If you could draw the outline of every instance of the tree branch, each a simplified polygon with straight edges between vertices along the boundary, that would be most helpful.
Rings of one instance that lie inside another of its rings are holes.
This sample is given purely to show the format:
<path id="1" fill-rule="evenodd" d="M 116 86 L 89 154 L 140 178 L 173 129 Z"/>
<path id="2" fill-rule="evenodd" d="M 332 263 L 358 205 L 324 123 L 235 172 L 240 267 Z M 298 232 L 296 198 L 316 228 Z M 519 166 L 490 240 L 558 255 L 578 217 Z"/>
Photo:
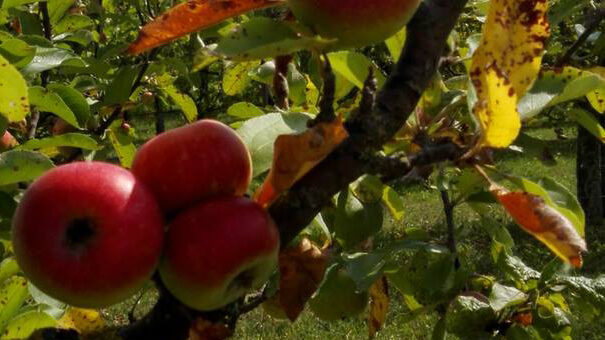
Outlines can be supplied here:
<path id="1" fill-rule="evenodd" d="M 427 0 L 421 5 L 413 19 L 408 25 L 408 38 L 402 55 L 396 67 L 377 96 L 373 114 L 360 116 L 356 114 L 352 115 L 345 125 L 351 137 L 303 178 L 274 204 L 270 207 L 270 212 L 280 230 L 282 244 L 283 248 L 312 220 L 337 192 L 363 174 L 367 158 L 393 137 L 413 111 L 423 91 L 428 85 L 436 70 L 448 37 L 468 0 Z"/>

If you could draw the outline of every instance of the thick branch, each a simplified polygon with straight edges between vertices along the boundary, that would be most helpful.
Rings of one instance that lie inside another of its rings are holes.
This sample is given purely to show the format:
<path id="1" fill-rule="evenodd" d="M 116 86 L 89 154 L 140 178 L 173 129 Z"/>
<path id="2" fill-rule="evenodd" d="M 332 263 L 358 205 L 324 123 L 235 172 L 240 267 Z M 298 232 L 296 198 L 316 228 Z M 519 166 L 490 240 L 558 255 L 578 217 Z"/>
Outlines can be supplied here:
<path id="1" fill-rule="evenodd" d="M 423 91 L 427 87 L 435 72 L 447 39 L 465 5 L 468 0 L 426 0 L 421 6 L 413 19 L 408 25 L 408 36 L 402 57 L 382 89 L 378 94 L 373 115 L 364 115 L 363 118 L 353 115 L 346 125 L 351 137 L 295 185 L 270 208 L 270 212 L 280 229 L 282 246 L 286 246 L 314 217 L 329 201 L 332 196 L 364 173 L 365 159 L 376 151 L 396 133 L 405 122 L 415 107 Z"/>

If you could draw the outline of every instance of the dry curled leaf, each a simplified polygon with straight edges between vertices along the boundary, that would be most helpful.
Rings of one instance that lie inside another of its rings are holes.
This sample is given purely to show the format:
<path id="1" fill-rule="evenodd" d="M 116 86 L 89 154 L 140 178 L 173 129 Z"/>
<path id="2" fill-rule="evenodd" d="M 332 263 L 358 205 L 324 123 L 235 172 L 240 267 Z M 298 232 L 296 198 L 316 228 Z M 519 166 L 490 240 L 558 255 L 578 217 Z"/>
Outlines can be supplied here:
<path id="1" fill-rule="evenodd" d="M 369 326 L 369 338 L 372 339 L 385 323 L 389 305 L 389 299 L 388 282 L 385 276 L 383 276 L 373 283 L 369 290 L 370 298 Z"/>
<path id="2" fill-rule="evenodd" d="M 221 340 L 229 338 L 233 335 L 233 331 L 225 324 L 220 322 L 216 323 L 211 322 L 202 318 L 197 318 L 192 324 L 189 334 L 189 340 Z"/>
<path id="3" fill-rule="evenodd" d="M 554 253 L 562 259 L 575 267 L 580 267 L 582 264 L 581 253 L 586 251 L 586 245 L 585 241 L 579 234 L 575 227 L 567 218 L 554 208 L 546 204 L 543 198 L 526 192 L 511 192 L 498 186 L 492 186 L 491 191 L 512 217 L 522 228 L 544 244 Z"/>
<path id="4" fill-rule="evenodd" d="M 190 0 L 179 4 L 169 10 L 156 18 L 151 22 L 147 24 L 140 30 L 138 38 L 129 47 L 128 52 L 132 54 L 137 54 L 166 43 L 190 33 L 210 27 L 232 17 L 254 10 L 275 6 L 285 2 L 282 0 Z"/>
<path id="5" fill-rule="evenodd" d="M 266 206 L 270 205 L 283 191 L 287 190 L 291 187 L 302 177 L 326 157 L 340 144 L 349 136 L 343 124 L 342 120 L 339 118 L 331 122 L 324 122 L 320 123 L 300 134 L 286 135 L 280 135 L 276 140 L 274 146 L 273 164 L 267 178 L 255 195 L 255 200 L 261 205 Z"/>
<path id="6" fill-rule="evenodd" d="M 549 36 L 550 30 L 546 14 L 548 5 L 546 0 L 492 0 L 483 33 L 481 43 L 474 55 L 470 73 L 472 81 L 477 93 L 477 102 L 473 110 L 480 123 L 483 133 L 479 146 L 495 147 L 500 148 L 509 146 L 518 135 L 521 125 L 517 105 L 518 101 L 533 83 L 539 72 L 546 41 Z"/>
<path id="7" fill-rule="evenodd" d="M 317 289 L 322 281 L 327 266 L 328 256 L 308 239 L 304 238 L 300 243 L 295 246 L 287 248 L 280 253 L 279 260 L 280 279 L 278 296 L 280 305 L 289 319 L 294 322 L 303 310 L 306 303 Z"/>
<path id="8" fill-rule="evenodd" d="M 58 327 L 65 329 L 73 329 L 82 334 L 98 333 L 105 328 L 105 323 L 100 314 L 97 310 L 76 308 L 74 307 L 69 307 L 58 321 Z"/>

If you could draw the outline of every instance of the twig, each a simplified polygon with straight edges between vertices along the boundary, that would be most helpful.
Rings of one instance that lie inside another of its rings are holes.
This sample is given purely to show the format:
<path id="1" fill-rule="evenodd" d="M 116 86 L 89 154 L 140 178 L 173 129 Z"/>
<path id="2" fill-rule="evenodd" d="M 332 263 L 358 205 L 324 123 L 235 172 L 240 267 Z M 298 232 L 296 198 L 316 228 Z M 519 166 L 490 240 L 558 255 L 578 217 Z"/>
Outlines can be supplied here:
<path id="1" fill-rule="evenodd" d="M 578 49 L 582 47 L 589 37 L 592 34 L 600 27 L 601 22 L 605 20 L 605 8 L 602 7 L 594 11 L 593 15 L 588 21 L 587 26 L 583 33 L 578 38 L 575 42 L 557 62 L 555 66 L 560 67 L 568 63 L 572 56 L 576 53 Z"/>
<path id="2" fill-rule="evenodd" d="M 39 10 L 42 17 L 43 29 L 45 38 L 52 42 L 52 31 L 50 20 L 47 3 L 46 1 L 40 1 L 39 4 Z M 35 138 L 36 134 L 37 126 L 40 118 L 40 114 L 39 110 L 33 110 L 30 119 L 30 124 L 28 134 L 28 138 L 31 139 Z M 45 88 L 49 82 L 50 71 L 46 70 L 41 73 L 41 86 Z"/>
<path id="3" fill-rule="evenodd" d="M 459 260 L 457 253 L 457 248 L 455 235 L 454 212 L 454 205 L 450 202 L 449 194 L 447 190 L 440 190 L 440 194 L 443 205 L 446 218 L 447 229 L 448 233 L 448 239 L 447 244 L 449 249 L 451 253 L 455 255 L 455 260 L 454 264 L 456 270 L 461 266 Z"/>
<path id="4" fill-rule="evenodd" d="M 372 154 L 395 135 L 415 108 L 422 93 L 433 77 L 447 39 L 468 0 L 427 0 L 422 3 L 408 27 L 408 38 L 401 57 L 394 71 L 389 77 L 382 89 L 378 94 L 372 115 L 361 117 L 354 113 L 347 122 L 346 127 L 350 137 L 273 204 L 269 210 L 271 215 L 280 229 L 281 244 L 286 245 L 308 225 L 322 208 L 328 204 L 333 196 L 344 187 L 361 176 L 364 172 L 367 157 L 363 154 Z"/>
<path id="5" fill-rule="evenodd" d="M 156 109 L 154 113 L 155 117 L 155 124 L 156 134 L 160 134 L 164 132 L 165 130 L 165 118 L 163 113 L 161 110 L 161 105 L 160 101 L 159 96 L 155 96 L 155 109 Z"/>
<path id="6" fill-rule="evenodd" d="M 336 79 L 332 69 L 331 64 L 327 56 L 324 56 L 323 73 L 322 71 L 323 82 L 322 96 L 319 103 L 320 112 L 315 119 L 309 122 L 309 127 L 321 122 L 332 122 L 336 117 L 333 106 L 335 98 Z"/>
<path id="7" fill-rule="evenodd" d="M 287 78 L 288 70 L 288 65 L 293 59 L 292 55 L 286 55 L 284 56 L 279 56 L 275 58 L 275 72 L 273 80 L 273 85 L 275 97 L 275 103 L 277 107 L 283 110 L 289 110 L 289 87 Z"/>

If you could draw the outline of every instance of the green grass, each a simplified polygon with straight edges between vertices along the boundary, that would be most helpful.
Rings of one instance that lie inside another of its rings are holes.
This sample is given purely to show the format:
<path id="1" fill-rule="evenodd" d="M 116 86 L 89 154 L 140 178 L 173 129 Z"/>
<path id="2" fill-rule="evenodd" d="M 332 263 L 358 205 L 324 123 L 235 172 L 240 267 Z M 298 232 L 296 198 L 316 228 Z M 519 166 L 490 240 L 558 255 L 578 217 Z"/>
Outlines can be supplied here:
<path id="1" fill-rule="evenodd" d="M 323 322 L 314 317 L 309 311 L 305 311 L 295 323 L 275 320 L 265 313 L 261 307 L 241 318 L 234 339 L 366 339 L 368 330 L 363 315 L 361 318 L 330 323 Z M 574 192 L 576 184 L 575 173 L 575 139 L 558 140 L 552 129 L 539 128 L 526 131 L 532 136 L 550 140 L 548 144 L 557 162 L 556 166 L 546 166 L 536 159 L 523 154 L 510 151 L 497 152 L 496 159 L 498 168 L 503 172 L 532 179 L 548 176 L 553 178 Z M 387 241 L 400 237 L 410 228 L 419 228 L 441 241 L 445 240 L 445 227 L 442 207 L 438 192 L 427 189 L 423 186 L 416 184 L 404 187 L 402 191 L 406 209 L 403 221 L 386 225 L 378 238 L 380 242 Z M 481 226 L 479 217 L 470 209 L 462 204 L 455 211 L 455 222 L 458 229 L 458 247 L 462 263 L 479 273 L 497 273 L 490 258 L 490 239 Z M 385 327 L 378 335 L 376 339 L 430 339 L 433 325 L 437 322 L 437 315 L 433 314 L 421 316 L 411 321 L 405 321 L 409 314 L 399 293 L 391 289 L 391 303 Z M 553 258 L 550 252 L 532 237 L 522 231 L 498 208 L 493 208 L 493 217 L 496 222 L 506 224 L 515 240 L 515 254 L 528 264 L 538 270 Z M 580 317 L 575 317 L 573 339 L 605 339 L 605 319 L 585 323 Z M 605 265 L 599 259 L 605 252 L 602 245 L 598 250 L 598 245 L 590 245 L 597 250 L 587 255 L 585 268 L 581 270 L 588 275 L 603 273 Z M 105 311 L 105 315 L 114 323 L 119 324 L 126 322 L 125 314 L 130 310 L 134 302 L 134 298 L 129 301 Z M 137 315 L 141 315 L 153 305 L 155 294 L 152 290 L 143 297 L 137 309 Z M 575 133 L 572 128 L 567 128 L 566 133 L 573 137 Z M 456 339 L 449 335 L 447 339 Z"/>

